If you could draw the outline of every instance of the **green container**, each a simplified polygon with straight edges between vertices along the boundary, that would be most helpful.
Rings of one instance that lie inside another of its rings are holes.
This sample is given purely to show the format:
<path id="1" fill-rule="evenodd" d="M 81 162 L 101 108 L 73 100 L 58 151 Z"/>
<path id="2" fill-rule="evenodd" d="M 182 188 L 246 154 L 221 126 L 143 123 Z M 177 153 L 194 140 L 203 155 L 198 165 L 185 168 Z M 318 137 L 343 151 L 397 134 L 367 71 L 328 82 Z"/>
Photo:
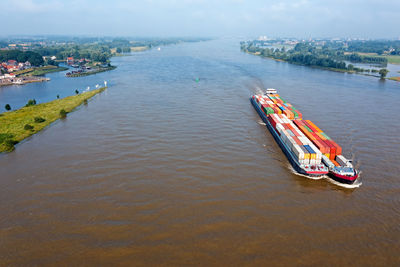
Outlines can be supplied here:
<path id="1" fill-rule="evenodd" d="M 290 110 L 293 112 L 295 120 L 296 119 L 299 117 L 297 112 L 293 110 Z"/>
<path id="2" fill-rule="evenodd" d="M 270 107 L 266 108 L 266 113 L 267 115 L 275 113 L 273 112 L 275 111 L 271 108 Z"/>
<path id="3" fill-rule="evenodd" d="M 304 126 L 309 132 L 313 132 L 308 126 L 304 125 Z"/>
<path id="4" fill-rule="evenodd" d="M 320 133 L 328 140 L 330 140 L 332 139 L 323 132 Z"/>

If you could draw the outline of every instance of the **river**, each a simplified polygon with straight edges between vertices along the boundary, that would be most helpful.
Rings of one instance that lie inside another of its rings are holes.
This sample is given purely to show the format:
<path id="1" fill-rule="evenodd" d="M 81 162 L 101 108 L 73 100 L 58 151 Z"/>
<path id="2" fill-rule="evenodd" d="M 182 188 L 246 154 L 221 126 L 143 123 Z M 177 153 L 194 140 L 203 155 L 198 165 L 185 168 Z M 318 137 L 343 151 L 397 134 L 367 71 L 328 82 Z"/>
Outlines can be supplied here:
<path id="1" fill-rule="evenodd" d="M 366 76 L 332 72 L 265 59 L 240 52 L 239 39 L 226 38 L 212 41 L 173 45 L 111 59 L 118 69 L 86 77 L 65 78 L 62 73 L 50 74 L 51 82 L 0 88 L 0 106 L 9 103 L 14 107 L 22 106 L 30 97 L 42 102 L 75 93 L 75 89 L 82 89 L 108 80 L 109 88 L 61 121 L 17 145 L 15 152 L 0 155 L 0 266 L 99 265 L 103 266 L 192 265 L 236 266 L 246 265 L 288 265 L 399 266 L 400 214 L 400 126 L 399 122 L 400 84 Z M 287 159 L 249 102 L 249 96 L 268 87 L 276 88 L 281 96 L 296 107 L 343 147 L 344 155 L 352 158 L 361 172 L 361 186 L 354 188 L 341 187 L 326 179 L 314 180 L 293 174 Z"/>

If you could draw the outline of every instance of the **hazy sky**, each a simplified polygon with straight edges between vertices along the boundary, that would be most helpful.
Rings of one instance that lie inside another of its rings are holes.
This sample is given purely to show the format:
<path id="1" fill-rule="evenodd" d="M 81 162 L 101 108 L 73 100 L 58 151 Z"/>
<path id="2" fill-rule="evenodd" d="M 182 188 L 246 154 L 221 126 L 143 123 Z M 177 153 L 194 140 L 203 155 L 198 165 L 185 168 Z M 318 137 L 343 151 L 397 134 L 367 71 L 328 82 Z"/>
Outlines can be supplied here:
<path id="1" fill-rule="evenodd" d="M 282 0 L 144 0 L 140 1 L 110 0 L 0 0 L 0 13 L 2 17 L 2 24 L 0 28 L 0 35 L 23 34 L 95 35 L 134 36 L 254 36 L 260 35 L 288 37 L 337 37 L 394 38 L 400 37 L 400 0 Z"/>

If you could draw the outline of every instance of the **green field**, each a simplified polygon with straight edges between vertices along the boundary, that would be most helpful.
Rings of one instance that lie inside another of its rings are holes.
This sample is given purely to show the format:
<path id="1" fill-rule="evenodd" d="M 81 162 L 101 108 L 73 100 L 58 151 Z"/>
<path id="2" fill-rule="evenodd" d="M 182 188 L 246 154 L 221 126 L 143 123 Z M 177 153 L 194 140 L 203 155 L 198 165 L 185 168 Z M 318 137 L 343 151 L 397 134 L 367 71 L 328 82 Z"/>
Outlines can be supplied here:
<path id="1" fill-rule="evenodd" d="M 18 76 L 39 76 L 43 75 L 47 73 L 62 71 L 66 70 L 69 68 L 55 66 L 51 65 L 47 65 L 47 66 L 33 68 L 19 71 L 14 72 L 15 75 Z"/>
<path id="2" fill-rule="evenodd" d="M 392 64 L 400 64 L 400 56 L 384 56 L 388 58 L 388 62 Z"/>
<path id="3" fill-rule="evenodd" d="M 67 113 L 72 111 L 90 98 L 106 89 L 106 86 L 95 90 L 64 98 L 55 100 L 50 102 L 44 103 L 22 108 L 14 111 L 5 112 L 0 114 L 0 152 L 8 152 L 14 150 L 14 145 L 28 137 L 38 132 L 60 118 L 60 111 L 64 109 Z"/>

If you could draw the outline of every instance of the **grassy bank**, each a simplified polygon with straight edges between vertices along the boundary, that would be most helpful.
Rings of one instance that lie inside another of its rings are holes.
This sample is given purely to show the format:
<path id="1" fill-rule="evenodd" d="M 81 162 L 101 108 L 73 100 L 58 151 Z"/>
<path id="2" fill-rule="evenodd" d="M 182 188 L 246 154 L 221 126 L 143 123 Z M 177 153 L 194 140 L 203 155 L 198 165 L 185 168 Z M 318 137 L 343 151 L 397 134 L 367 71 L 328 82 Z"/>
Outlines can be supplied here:
<path id="1" fill-rule="evenodd" d="M 28 137 L 38 132 L 63 116 L 61 110 L 63 110 L 67 113 L 72 111 L 86 101 L 95 95 L 105 90 L 105 87 L 64 98 L 41 104 L 26 107 L 13 111 L 6 112 L 0 114 L 0 152 L 8 152 L 14 150 L 14 145 Z"/>
<path id="2" fill-rule="evenodd" d="M 47 65 L 49 66 L 38 67 L 14 72 L 16 76 L 39 76 L 49 73 L 67 70 L 69 68 L 55 66 L 51 65 Z"/>
<path id="3" fill-rule="evenodd" d="M 395 81 L 400 82 L 400 77 L 391 77 L 387 78 L 387 79 Z"/>

